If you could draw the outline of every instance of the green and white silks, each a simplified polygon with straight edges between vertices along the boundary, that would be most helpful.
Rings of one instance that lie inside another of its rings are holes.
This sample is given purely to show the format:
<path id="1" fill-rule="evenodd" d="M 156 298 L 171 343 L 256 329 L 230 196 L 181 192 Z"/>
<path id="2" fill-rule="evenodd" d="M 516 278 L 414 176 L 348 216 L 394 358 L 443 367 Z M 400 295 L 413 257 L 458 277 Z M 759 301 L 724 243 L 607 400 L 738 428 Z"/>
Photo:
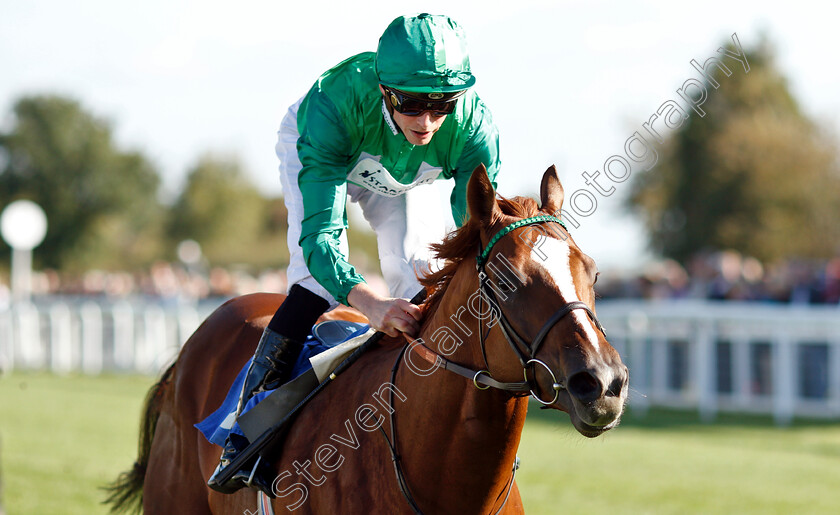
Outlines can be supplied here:
<path id="1" fill-rule="evenodd" d="M 466 185 L 473 170 L 483 162 L 493 181 L 499 169 L 498 134 L 489 111 L 472 90 L 459 99 L 456 111 L 449 115 L 428 145 L 414 146 L 406 140 L 385 108 L 373 65 L 374 53 L 368 52 L 347 59 L 322 75 L 304 98 L 290 108 L 281 125 L 276 149 L 280 162 L 280 174 L 289 215 L 288 243 L 290 252 L 290 263 L 287 275 L 289 285 L 298 283 L 325 298 L 334 306 L 345 302 L 351 288 L 365 279 L 346 261 L 347 247 L 344 232 L 347 228 L 346 201 L 358 202 L 377 235 L 382 271 L 392 296 L 410 297 L 420 289 L 413 274 L 428 263 L 428 243 L 441 241 L 445 230 L 442 220 L 434 220 L 441 209 L 430 203 L 437 199 L 437 191 L 428 185 L 436 179 L 455 179 L 450 199 L 451 211 L 457 224 L 461 226 L 466 216 Z"/>

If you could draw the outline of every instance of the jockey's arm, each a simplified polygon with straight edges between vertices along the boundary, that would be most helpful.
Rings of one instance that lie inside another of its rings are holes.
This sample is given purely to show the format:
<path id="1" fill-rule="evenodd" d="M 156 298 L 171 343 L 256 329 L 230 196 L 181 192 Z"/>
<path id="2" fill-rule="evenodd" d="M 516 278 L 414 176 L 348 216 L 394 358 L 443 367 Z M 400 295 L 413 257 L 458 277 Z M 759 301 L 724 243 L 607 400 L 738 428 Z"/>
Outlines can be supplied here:
<path id="1" fill-rule="evenodd" d="M 348 261 L 341 249 L 341 234 L 348 228 L 345 209 L 347 192 L 346 183 L 348 156 L 352 154 L 353 141 L 337 110 L 328 97 L 317 92 L 311 92 L 297 117 L 301 136 L 298 142 L 298 154 L 302 167 L 298 175 L 298 186 L 303 199 L 304 216 L 301 225 L 300 244 L 306 264 L 314 279 L 330 293 L 338 302 L 347 304 L 346 294 L 357 284 L 365 280 Z"/>

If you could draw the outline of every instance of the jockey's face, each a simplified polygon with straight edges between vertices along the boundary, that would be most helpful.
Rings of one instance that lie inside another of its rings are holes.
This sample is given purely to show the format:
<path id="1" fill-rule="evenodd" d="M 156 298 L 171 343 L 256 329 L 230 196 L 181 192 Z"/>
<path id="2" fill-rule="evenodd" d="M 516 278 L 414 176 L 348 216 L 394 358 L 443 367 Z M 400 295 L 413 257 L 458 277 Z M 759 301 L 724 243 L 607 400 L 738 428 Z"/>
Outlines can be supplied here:
<path id="1" fill-rule="evenodd" d="M 416 145 L 425 145 L 429 143 L 437 130 L 441 127 L 446 118 L 446 115 L 438 115 L 430 111 L 425 111 L 415 116 L 407 116 L 395 111 L 393 113 L 394 120 L 397 125 L 402 131 L 409 143 Z"/>
<path id="2" fill-rule="evenodd" d="M 408 142 L 414 145 L 425 145 L 429 143 L 437 130 L 438 130 L 446 119 L 446 115 L 439 115 L 432 111 L 424 111 L 417 115 L 411 116 L 400 113 L 388 104 L 388 109 L 392 113 L 394 121 L 405 136 Z M 384 95 L 385 91 L 380 84 L 380 89 Z"/>

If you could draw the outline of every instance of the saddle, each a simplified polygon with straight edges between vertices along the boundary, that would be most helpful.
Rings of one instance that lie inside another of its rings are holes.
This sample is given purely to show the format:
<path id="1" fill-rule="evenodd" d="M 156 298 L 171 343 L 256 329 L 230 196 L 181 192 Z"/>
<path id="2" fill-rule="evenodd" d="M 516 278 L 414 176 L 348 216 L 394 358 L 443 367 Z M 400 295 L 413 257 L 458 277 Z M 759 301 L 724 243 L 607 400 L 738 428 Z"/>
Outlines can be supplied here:
<path id="1" fill-rule="evenodd" d="M 360 323 L 341 320 L 331 320 L 316 324 L 312 330 L 313 337 L 327 347 L 333 347 L 346 341 L 354 336 L 360 329 L 369 327 L 368 325 Z"/>
<path id="2" fill-rule="evenodd" d="M 313 327 L 311 336 L 306 341 L 291 375 L 293 379 L 274 390 L 259 393 L 250 400 L 239 417 L 234 420 L 233 416 L 242 382 L 250 361 L 246 363 L 234 382 L 225 400 L 219 408 L 196 426 L 211 443 L 222 444 L 229 433 L 243 434 L 249 441 L 253 441 L 267 430 L 280 422 L 325 379 L 346 356 L 370 337 L 373 331 L 369 325 L 341 320 L 332 320 L 319 323 Z M 293 418 L 291 418 L 275 436 L 262 454 L 268 457 L 273 449 L 278 449 Z"/>

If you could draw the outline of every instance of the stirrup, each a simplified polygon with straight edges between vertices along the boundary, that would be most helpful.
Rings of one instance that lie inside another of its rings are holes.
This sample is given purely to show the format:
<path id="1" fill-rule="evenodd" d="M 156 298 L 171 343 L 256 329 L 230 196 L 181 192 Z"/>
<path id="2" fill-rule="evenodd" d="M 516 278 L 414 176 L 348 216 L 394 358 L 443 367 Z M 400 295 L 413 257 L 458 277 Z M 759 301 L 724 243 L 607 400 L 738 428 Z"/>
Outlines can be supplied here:
<path id="1" fill-rule="evenodd" d="M 270 481 L 263 477 L 259 476 L 258 468 L 261 464 L 262 457 L 258 456 L 246 479 L 246 469 L 239 469 L 227 483 L 223 484 L 214 482 L 213 478 L 217 477 L 224 470 L 231 465 L 231 461 L 224 467 L 220 462 L 207 484 L 207 486 L 216 491 L 226 494 L 231 494 L 245 487 L 248 487 L 264 494 L 268 497 L 272 499 L 276 497 L 273 491 L 273 482 Z"/>
<path id="2" fill-rule="evenodd" d="M 247 480 L 243 481 L 244 485 L 259 492 L 261 492 L 271 499 L 274 499 L 276 496 L 273 490 L 273 482 L 270 477 L 268 478 L 259 475 L 258 469 L 262 464 L 262 456 L 258 456 L 253 465 Z M 255 481 L 258 477 L 260 481 Z"/>
<path id="3" fill-rule="evenodd" d="M 248 478 L 245 482 L 245 486 L 246 485 L 251 488 L 255 488 L 260 491 L 262 491 L 258 486 L 253 485 L 253 480 L 257 470 L 257 468 L 261 462 L 262 456 L 258 455 L 257 460 L 255 461 Z"/>

